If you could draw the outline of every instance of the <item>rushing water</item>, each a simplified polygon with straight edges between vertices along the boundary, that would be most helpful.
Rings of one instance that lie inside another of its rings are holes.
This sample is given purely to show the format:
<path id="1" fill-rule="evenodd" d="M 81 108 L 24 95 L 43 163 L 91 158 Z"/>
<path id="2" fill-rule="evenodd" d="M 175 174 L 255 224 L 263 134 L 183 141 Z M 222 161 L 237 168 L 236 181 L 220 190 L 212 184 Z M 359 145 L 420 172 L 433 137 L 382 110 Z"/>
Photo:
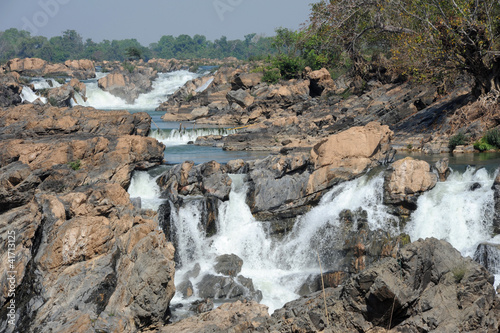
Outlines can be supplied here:
<path id="1" fill-rule="evenodd" d="M 419 238 L 432 237 L 447 240 L 465 256 L 473 256 L 479 243 L 488 242 L 500 245 L 500 235 L 492 239 L 490 235 L 493 213 L 493 192 L 491 188 L 500 159 L 497 155 L 468 155 L 450 159 L 450 164 L 454 170 L 447 181 L 438 183 L 434 189 L 421 196 L 417 203 L 418 208 L 412 215 L 406 226 L 398 226 L 383 204 L 383 173 L 363 177 L 338 185 L 325 195 L 317 206 L 308 213 L 298 218 L 293 229 L 284 239 L 278 240 L 270 237 L 264 224 L 253 217 L 245 201 L 247 188 L 243 175 L 232 175 L 233 182 L 229 200 L 219 207 L 216 234 L 207 239 L 200 226 L 203 207 L 201 201 L 196 199 L 186 200 L 178 211 L 172 209 L 171 216 L 176 232 L 177 252 L 180 264 L 176 272 L 176 281 L 181 283 L 183 275 L 197 263 L 201 264 L 201 275 L 190 280 L 194 286 L 205 274 L 210 273 L 217 255 L 234 253 L 244 260 L 241 275 L 252 279 L 255 287 L 263 292 L 262 303 L 268 305 L 271 312 L 298 297 L 296 291 L 309 275 L 319 273 L 318 254 L 326 265 L 323 270 L 335 269 L 335 258 L 329 260 L 331 243 L 335 241 L 340 224 L 339 213 L 345 209 L 354 211 L 360 208 L 366 211 L 370 228 L 388 231 L 394 234 L 406 231 L 414 241 Z M 100 73 L 96 79 L 87 81 L 87 102 L 77 96 L 77 104 L 109 110 L 114 109 L 128 109 L 132 112 L 145 111 L 152 115 L 153 122 L 151 136 L 166 144 L 165 157 L 167 164 L 181 163 L 187 159 L 200 163 L 216 160 L 222 163 L 238 158 L 248 159 L 262 157 L 264 153 L 246 152 L 225 152 L 219 147 L 199 147 L 188 143 L 201 135 L 230 135 L 233 130 L 214 128 L 200 128 L 191 123 L 185 124 L 163 122 L 160 118 L 163 112 L 152 111 L 180 86 L 199 74 L 181 71 L 160 75 L 153 85 L 151 93 L 141 95 L 132 105 L 97 88 L 97 79 L 106 75 Z M 160 198 L 160 190 L 156 183 L 157 177 L 170 166 L 165 165 L 147 172 L 135 172 L 128 190 L 131 197 L 140 197 L 143 208 L 156 210 L 165 201 Z M 500 251 L 490 248 L 481 250 L 490 268 L 496 275 L 496 285 L 500 279 Z M 25 86 L 22 96 L 24 100 L 33 101 L 40 96 Z M 189 303 L 197 298 L 197 289 L 189 300 L 183 300 L 179 294 L 174 297 L 172 303 Z M 47 81 L 39 80 L 35 84 L 36 89 L 46 89 L 50 87 Z M 52 86 L 58 86 L 54 80 Z"/>

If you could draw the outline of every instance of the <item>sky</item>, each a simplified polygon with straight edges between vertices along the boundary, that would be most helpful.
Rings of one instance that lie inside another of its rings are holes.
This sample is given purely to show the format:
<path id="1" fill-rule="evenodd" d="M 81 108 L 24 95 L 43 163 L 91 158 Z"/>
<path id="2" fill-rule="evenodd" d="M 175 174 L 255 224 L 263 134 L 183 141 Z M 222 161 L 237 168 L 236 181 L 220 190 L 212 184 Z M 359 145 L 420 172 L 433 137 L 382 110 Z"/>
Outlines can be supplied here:
<path id="1" fill-rule="evenodd" d="M 85 39 L 90 38 L 96 42 L 104 40 L 135 38 L 144 46 L 157 41 L 164 35 L 177 36 L 183 33 L 192 36 L 196 34 L 205 35 L 210 41 L 225 36 L 229 39 L 244 39 L 244 35 L 255 33 L 273 37 L 275 28 L 282 27 L 296 30 L 307 21 L 311 3 L 316 0 L 147 0 L 143 1 L 131 0 L 0 0 L 0 32 L 12 28 L 29 31 L 32 36 L 43 36 L 50 37 L 62 35 L 62 31 L 70 29 L 75 30 Z"/>

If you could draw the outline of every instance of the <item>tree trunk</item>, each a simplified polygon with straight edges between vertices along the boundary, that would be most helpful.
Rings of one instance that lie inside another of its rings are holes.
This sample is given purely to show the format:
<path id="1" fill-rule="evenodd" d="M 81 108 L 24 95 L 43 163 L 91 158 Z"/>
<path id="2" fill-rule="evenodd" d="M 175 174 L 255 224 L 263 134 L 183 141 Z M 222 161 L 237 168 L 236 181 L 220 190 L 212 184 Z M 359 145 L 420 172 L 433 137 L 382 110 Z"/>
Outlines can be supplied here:
<path id="1" fill-rule="evenodd" d="M 500 91 L 500 56 L 497 56 L 493 61 L 492 66 L 488 69 L 484 69 L 473 73 L 475 81 L 473 91 L 474 96 L 478 97 L 482 95 L 486 94 L 493 90 L 497 90 Z"/>

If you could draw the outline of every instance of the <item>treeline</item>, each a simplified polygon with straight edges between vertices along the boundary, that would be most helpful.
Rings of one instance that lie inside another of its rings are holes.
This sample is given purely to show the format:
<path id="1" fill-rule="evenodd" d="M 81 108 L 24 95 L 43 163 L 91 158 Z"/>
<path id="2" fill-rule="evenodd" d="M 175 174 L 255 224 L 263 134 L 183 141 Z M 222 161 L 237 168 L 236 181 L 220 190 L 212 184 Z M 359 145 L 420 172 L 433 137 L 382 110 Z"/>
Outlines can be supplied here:
<path id="1" fill-rule="evenodd" d="M 221 59 L 227 57 L 235 57 L 239 59 L 245 59 L 260 58 L 273 53 L 272 42 L 273 38 L 260 36 L 254 33 L 244 36 L 244 40 L 229 40 L 224 36 L 214 41 L 207 40 L 206 36 L 200 35 L 191 36 L 185 35 L 180 35 L 176 37 L 170 35 L 164 36 L 156 43 L 152 43 L 147 47 L 143 46 L 135 39 L 113 40 L 107 40 L 97 43 L 90 39 L 83 41 L 83 37 L 74 30 L 66 30 L 59 36 L 48 38 L 41 36 L 31 36 L 29 32 L 12 28 L 0 33 L 0 61 L 4 62 L 13 58 L 37 57 L 52 62 L 63 62 L 69 59 L 91 59 L 97 61 L 122 61 L 127 60 L 131 57 L 139 57 L 145 60 L 152 58 L 170 58 L 185 59 L 204 58 Z"/>

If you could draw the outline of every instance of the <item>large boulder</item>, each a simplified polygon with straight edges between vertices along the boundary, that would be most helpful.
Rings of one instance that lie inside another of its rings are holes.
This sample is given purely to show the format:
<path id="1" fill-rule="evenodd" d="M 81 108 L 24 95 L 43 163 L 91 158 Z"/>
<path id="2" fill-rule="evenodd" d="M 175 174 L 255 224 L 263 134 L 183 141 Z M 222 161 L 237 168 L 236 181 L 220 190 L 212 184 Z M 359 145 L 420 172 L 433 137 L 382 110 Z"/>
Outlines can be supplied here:
<path id="1" fill-rule="evenodd" d="M 320 96 L 327 93 L 335 91 L 336 87 L 334 82 L 332 79 L 330 74 L 328 70 L 324 68 L 315 71 L 311 71 L 310 68 L 306 68 L 306 77 L 310 82 L 310 93 L 312 97 Z"/>
<path id="2" fill-rule="evenodd" d="M 330 137 L 326 140 L 316 145 L 311 152 L 311 160 L 315 169 L 310 178 L 308 183 L 307 190 L 308 195 L 329 188 L 340 181 L 351 179 L 366 172 L 368 169 L 382 163 L 386 163 L 391 157 L 390 141 L 393 133 L 388 126 L 373 122 L 361 127 L 354 127 Z"/>
<path id="3" fill-rule="evenodd" d="M 20 104 L 23 101 L 20 95 L 22 91 L 22 87 L 19 83 L 19 74 L 15 72 L 4 74 L 0 74 L 0 107 L 6 107 Z"/>
<path id="4" fill-rule="evenodd" d="M 55 88 L 49 90 L 47 95 L 48 101 L 52 106 L 61 107 L 71 107 L 71 102 L 74 97 L 75 90 L 71 84 L 66 84 L 62 86 Z"/>
<path id="5" fill-rule="evenodd" d="M 152 89 L 152 81 L 157 78 L 157 71 L 151 68 L 139 66 L 130 71 L 122 69 L 118 72 L 111 73 L 104 77 L 98 80 L 98 86 L 102 89 L 109 92 L 115 96 L 119 97 L 125 100 L 127 103 L 132 104 L 137 98 L 141 94 L 148 92 Z"/>
<path id="6" fill-rule="evenodd" d="M 326 330 L 330 332 L 418 332 L 422 331 L 451 332 L 497 332 L 500 326 L 500 300 L 493 287 L 493 276 L 483 267 L 469 258 L 463 258 L 458 251 L 446 242 L 435 239 L 417 240 L 400 250 L 395 258 L 387 258 L 351 278 L 338 288 L 329 288 L 288 303 L 272 315 L 272 320 L 268 328 L 269 332 L 280 331 L 317 332 Z M 327 310 L 324 305 L 326 301 Z"/>
<path id="7" fill-rule="evenodd" d="M 494 208 L 493 227 L 493 232 L 496 234 L 500 234 L 500 172 L 496 177 L 494 182 L 492 186 L 492 190 L 494 191 Z"/>
<path id="8" fill-rule="evenodd" d="M 236 74 L 233 78 L 231 82 L 232 90 L 246 89 L 251 89 L 256 86 L 262 81 L 263 73 L 243 73 L 239 74 Z"/>
<path id="9" fill-rule="evenodd" d="M 76 78 L 80 80 L 87 79 L 95 77 L 95 69 L 93 61 L 87 59 L 77 60 L 67 60 L 63 65 L 62 63 L 54 64 L 49 63 L 44 60 L 37 58 L 23 58 L 25 59 L 15 58 L 7 62 L 6 67 L 7 71 L 16 72 L 25 76 L 68 76 Z"/>
<path id="10" fill-rule="evenodd" d="M 229 104 L 231 104 L 235 103 L 244 108 L 248 107 L 250 105 L 254 102 L 254 97 L 252 96 L 246 91 L 242 89 L 238 89 L 240 90 L 233 91 L 233 90 L 228 92 L 227 95 L 227 99 Z"/>
<path id="11" fill-rule="evenodd" d="M 402 205 L 405 209 L 415 210 L 418 197 L 423 193 L 432 189 L 436 185 L 438 178 L 436 174 L 431 171 L 431 166 L 426 161 L 416 160 L 410 157 L 406 157 L 393 163 L 386 174 L 384 181 L 384 203 L 396 206 Z"/>

